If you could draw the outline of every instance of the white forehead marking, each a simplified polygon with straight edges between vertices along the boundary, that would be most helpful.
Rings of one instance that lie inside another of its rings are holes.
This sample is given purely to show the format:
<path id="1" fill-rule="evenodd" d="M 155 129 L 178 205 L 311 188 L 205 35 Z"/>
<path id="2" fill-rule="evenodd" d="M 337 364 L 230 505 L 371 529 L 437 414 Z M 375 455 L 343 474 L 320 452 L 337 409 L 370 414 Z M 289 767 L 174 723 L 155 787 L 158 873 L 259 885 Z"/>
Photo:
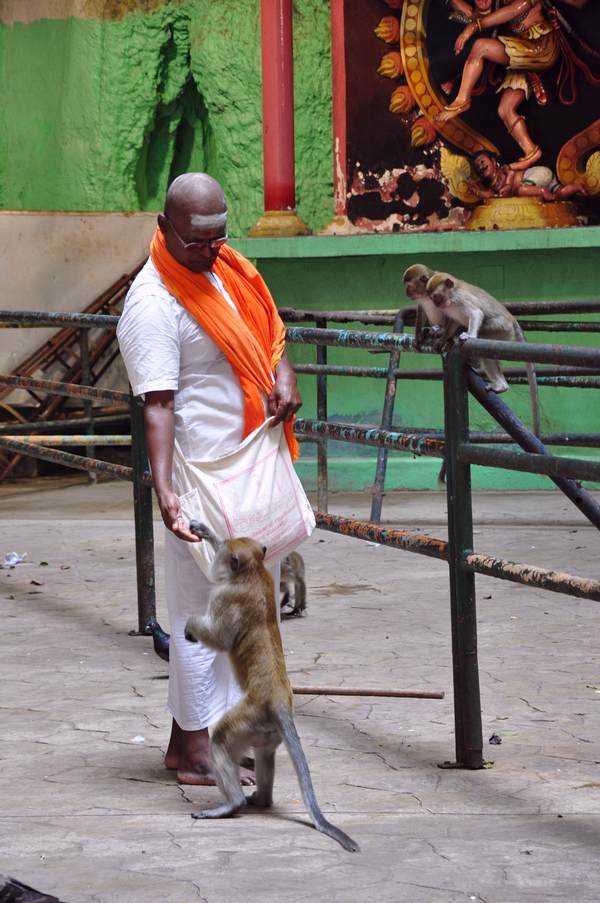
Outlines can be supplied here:
<path id="1" fill-rule="evenodd" d="M 227 222 L 227 212 L 223 212 L 224 213 L 210 215 L 196 214 L 191 214 L 190 219 L 192 227 L 203 228 L 218 228 L 225 227 Z"/>

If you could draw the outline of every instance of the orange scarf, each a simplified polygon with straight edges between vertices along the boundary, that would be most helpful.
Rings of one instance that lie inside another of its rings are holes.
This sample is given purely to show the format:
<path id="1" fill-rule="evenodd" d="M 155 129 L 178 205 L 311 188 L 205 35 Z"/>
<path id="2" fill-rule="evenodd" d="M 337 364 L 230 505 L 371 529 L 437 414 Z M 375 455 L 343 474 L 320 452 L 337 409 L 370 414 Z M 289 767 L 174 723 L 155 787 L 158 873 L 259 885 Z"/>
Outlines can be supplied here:
<path id="1" fill-rule="evenodd" d="M 150 256 L 164 284 L 193 317 L 224 354 L 239 380 L 244 398 L 244 438 L 266 420 L 263 395 L 269 396 L 274 384 L 274 368 L 281 359 L 285 349 L 285 328 L 266 284 L 254 266 L 240 254 L 227 245 L 222 247 L 213 269 L 232 299 L 239 314 L 235 313 L 224 297 L 203 274 L 193 272 L 177 262 L 168 250 L 162 232 L 157 227 L 150 248 Z M 297 442 L 293 433 L 293 421 L 283 423 L 291 457 L 297 459 L 299 452 Z"/>

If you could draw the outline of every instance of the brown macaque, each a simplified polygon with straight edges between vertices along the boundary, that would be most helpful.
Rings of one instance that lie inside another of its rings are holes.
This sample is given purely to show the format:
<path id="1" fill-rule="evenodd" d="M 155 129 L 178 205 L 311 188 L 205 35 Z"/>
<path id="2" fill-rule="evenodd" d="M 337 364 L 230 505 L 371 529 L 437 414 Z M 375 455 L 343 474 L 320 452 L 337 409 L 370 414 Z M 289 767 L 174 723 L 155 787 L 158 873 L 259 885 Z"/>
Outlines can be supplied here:
<path id="1" fill-rule="evenodd" d="M 292 760 L 304 801 L 315 828 L 340 843 L 344 849 L 353 852 L 360 848 L 349 836 L 326 820 L 317 803 L 308 766 L 293 719 L 293 694 L 287 674 L 278 622 L 273 581 L 264 564 L 265 549 L 252 539 L 244 538 L 219 541 L 206 525 L 191 520 L 189 530 L 211 544 L 217 554 L 211 571 L 214 588 L 210 592 L 208 612 L 204 617 L 189 617 L 185 629 L 186 640 L 201 642 L 213 649 L 227 652 L 239 685 L 244 695 L 241 701 L 224 715 L 214 728 L 211 739 L 211 754 L 215 778 L 226 802 L 217 807 L 192 813 L 193 819 L 225 818 L 240 813 L 249 805 L 260 808 L 272 807 L 276 748 L 283 742 Z M 256 783 L 256 791 L 247 799 L 240 785 L 239 763 L 246 750 L 254 748 Z"/>
<path id="2" fill-rule="evenodd" d="M 280 586 L 281 598 L 280 605 L 281 609 L 290 604 L 291 595 L 294 601 L 290 612 L 282 612 L 282 617 L 302 616 L 306 609 L 306 589 L 304 561 L 300 553 L 293 551 L 281 561 L 280 578 Z"/>
<path id="3" fill-rule="evenodd" d="M 411 300 L 416 302 L 415 345 L 418 350 L 423 346 L 425 339 L 424 329 L 428 323 L 431 327 L 429 336 L 433 341 L 433 346 L 436 351 L 447 341 L 456 330 L 452 321 L 440 310 L 435 305 L 426 291 L 427 282 L 435 275 L 435 271 L 422 264 L 413 264 L 403 274 L 404 285 L 407 297 Z"/>
<path id="4" fill-rule="evenodd" d="M 467 329 L 458 336 L 462 340 L 479 337 L 485 339 L 508 341 L 526 341 L 520 326 L 515 318 L 498 300 L 482 289 L 458 279 L 447 273 L 437 273 L 429 279 L 426 287 L 427 293 L 438 310 L 447 317 Z M 490 390 L 500 394 L 509 388 L 498 360 L 487 358 L 479 362 L 481 369 L 487 378 Z M 526 366 L 531 398 L 533 430 L 536 435 L 540 436 L 540 415 L 538 390 L 535 371 L 531 363 L 527 361 Z"/>

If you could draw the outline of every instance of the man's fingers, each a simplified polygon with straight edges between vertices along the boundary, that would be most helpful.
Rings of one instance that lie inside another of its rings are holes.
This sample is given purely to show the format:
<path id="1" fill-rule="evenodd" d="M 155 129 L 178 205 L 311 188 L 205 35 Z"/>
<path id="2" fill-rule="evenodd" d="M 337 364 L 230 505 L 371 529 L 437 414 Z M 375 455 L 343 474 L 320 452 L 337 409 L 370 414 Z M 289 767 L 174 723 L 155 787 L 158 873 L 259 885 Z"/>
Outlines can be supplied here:
<path id="1" fill-rule="evenodd" d="M 194 534 L 179 521 L 174 523 L 171 529 L 174 534 L 179 538 L 186 541 L 191 542 L 202 542 L 201 538 Z"/>
<path id="2" fill-rule="evenodd" d="M 273 421 L 271 426 L 275 426 L 283 421 L 287 421 L 291 419 L 300 406 L 301 405 L 296 406 L 291 403 L 287 403 L 279 406 L 273 417 Z"/>

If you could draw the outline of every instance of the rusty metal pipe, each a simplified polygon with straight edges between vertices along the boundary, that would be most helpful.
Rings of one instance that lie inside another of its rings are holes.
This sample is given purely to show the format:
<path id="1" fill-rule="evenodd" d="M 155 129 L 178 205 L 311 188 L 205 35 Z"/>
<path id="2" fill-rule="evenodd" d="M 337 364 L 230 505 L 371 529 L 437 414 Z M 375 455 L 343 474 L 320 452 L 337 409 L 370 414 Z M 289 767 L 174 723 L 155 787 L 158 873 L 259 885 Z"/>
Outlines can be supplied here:
<path id="1" fill-rule="evenodd" d="M 7 448 L 15 452 L 46 461 L 68 467 L 89 472 L 93 471 L 106 474 L 125 481 L 133 481 L 133 472 L 132 468 L 53 449 L 22 440 L 8 439 L 4 436 L 0 436 L 0 448 Z M 142 477 L 142 482 L 151 486 L 151 477 Z"/>
<path id="2" fill-rule="evenodd" d="M 552 571 L 526 564 L 512 562 L 489 555 L 470 553 L 464 557 L 463 566 L 470 571 L 491 577 L 495 577 L 529 586 L 595 601 L 600 601 L 600 581 L 571 575 L 563 572 Z"/>
<path id="3" fill-rule="evenodd" d="M 20 311 L 0 310 L 0 328 L 17 328 L 69 326 L 76 326 L 80 328 L 90 328 L 103 327 L 114 328 L 118 323 L 120 317 L 113 315 L 75 313 L 19 310 Z"/>
<path id="4" fill-rule="evenodd" d="M 15 388 L 30 389 L 37 389 L 60 396 L 89 398 L 109 402 L 126 402 L 129 398 L 128 393 L 114 390 L 104 389 L 76 384 L 44 379 L 37 379 L 29 377 L 0 374 L 0 384 L 11 386 Z"/>
<path id="5" fill-rule="evenodd" d="M 69 417 L 58 420 L 46 421 L 19 422 L 9 421 L 0 422 L 0 435 L 18 433 L 28 433 L 32 431 L 52 430 L 85 426 L 90 422 L 88 417 L 83 417 L 71 418 Z M 111 414 L 100 413 L 93 416 L 94 424 L 109 424 L 129 421 L 130 417 L 129 413 Z"/>
<path id="6" fill-rule="evenodd" d="M 356 688 L 302 687 L 292 687 L 294 695 L 309 695 L 375 697 L 394 698 L 444 699 L 446 694 L 442 691 L 425 692 L 421 691 L 387 690 Z"/>
<path id="7" fill-rule="evenodd" d="M 25 441 L 36 443 L 45 444 L 49 446 L 86 446 L 103 445 L 126 446 L 131 445 L 131 436 L 119 434 L 118 435 L 70 434 L 62 435 L 28 434 Z M 17 435 L 11 435 L 1 434 L 1 438 L 10 440 L 13 439 L 20 441 L 21 437 Z"/>
<path id="8" fill-rule="evenodd" d="M 475 465 L 509 469 L 517 471 L 570 479 L 600 482 L 600 463 L 591 461 L 585 461 L 564 457 L 555 457 L 548 454 L 515 451 L 485 447 L 472 443 L 461 443 L 457 449 L 457 456 L 459 461 Z"/>
<path id="9" fill-rule="evenodd" d="M 392 325 L 399 309 L 336 310 L 320 311 L 282 307 L 279 311 L 283 319 L 292 322 L 313 322 L 318 318 L 325 318 L 331 322 L 350 322 L 371 323 L 383 325 Z M 600 312 L 600 300 L 534 302 L 514 302 L 508 301 L 503 303 L 513 315 L 531 315 L 535 316 L 565 314 L 587 314 Z M 408 325 L 414 325 L 415 313 L 415 306 L 408 305 L 402 308 Z"/>
<path id="10" fill-rule="evenodd" d="M 414 336 L 407 334 L 380 333 L 361 331 L 291 327 L 286 330 L 286 341 L 295 344 L 310 344 L 357 348 L 374 349 L 379 351 L 408 350 L 414 351 Z"/>
<path id="11" fill-rule="evenodd" d="M 293 425 L 295 433 L 316 438 L 323 436 L 339 441 L 383 448 L 390 448 L 418 455 L 437 457 L 444 457 L 444 439 L 412 434 L 402 431 L 389 431 L 383 429 L 329 421 L 322 421 L 304 418 L 298 418 Z"/>
<path id="12" fill-rule="evenodd" d="M 447 541 L 436 539 L 422 534 L 379 526 L 367 521 L 357 520 L 341 516 L 315 511 L 316 525 L 320 529 L 401 549 L 430 557 L 447 560 Z"/>
<path id="13" fill-rule="evenodd" d="M 543 455 L 548 454 L 545 446 L 516 416 L 498 394 L 489 391 L 481 377 L 469 368 L 465 368 L 469 390 L 507 433 L 513 436 L 516 442 L 527 452 Z M 600 529 L 600 506 L 594 498 L 574 480 L 552 475 L 549 477 L 557 486 L 594 525 Z"/>
<path id="14" fill-rule="evenodd" d="M 489 358 L 504 360 L 530 361 L 540 363 L 569 364 L 590 367 L 600 372 L 600 349 L 590 347 L 540 344 L 531 343 L 496 341 L 481 339 L 468 339 L 459 346 L 462 355 L 466 357 Z"/>
<path id="15" fill-rule="evenodd" d="M 463 567 L 474 572 L 558 593 L 589 599 L 593 601 L 600 601 L 600 581 L 589 579 L 476 553 L 467 553 L 462 560 Z M 383 527 L 368 522 L 315 511 L 317 528 L 335 533 L 369 541 L 446 561 L 448 560 L 448 544 L 445 540 L 437 539 L 420 534 Z"/>

